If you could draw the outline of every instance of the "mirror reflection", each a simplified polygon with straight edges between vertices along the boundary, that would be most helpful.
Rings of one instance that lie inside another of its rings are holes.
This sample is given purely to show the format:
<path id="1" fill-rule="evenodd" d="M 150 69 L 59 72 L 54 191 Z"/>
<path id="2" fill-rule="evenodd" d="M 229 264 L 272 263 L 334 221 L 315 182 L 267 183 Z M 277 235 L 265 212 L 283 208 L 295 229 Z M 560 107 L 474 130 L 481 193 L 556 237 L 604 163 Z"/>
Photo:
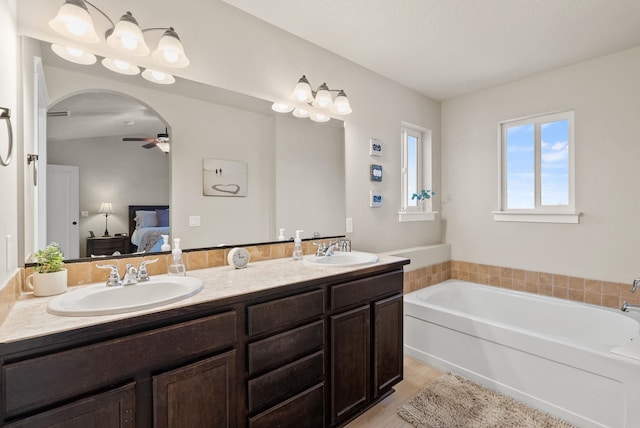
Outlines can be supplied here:
<path id="1" fill-rule="evenodd" d="M 109 136 L 59 136 L 58 124 L 75 116 L 50 117 L 48 122 L 52 128 L 46 151 L 51 153 L 47 164 L 79 166 L 78 205 L 78 257 L 86 256 L 86 240 L 92 232 L 99 239 L 107 229 L 113 239 L 116 233 L 131 235 L 129 205 L 170 206 L 170 237 L 180 237 L 185 249 L 278 241 L 279 229 L 284 228 L 285 239 L 293 237 L 295 230 L 301 229 L 303 238 L 310 238 L 315 233 L 321 236 L 344 235 L 345 202 L 344 183 L 344 123 L 334 120 L 323 124 L 273 112 L 268 101 L 178 78 L 175 85 L 159 87 L 140 79 L 110 74 L 98 66 L 80 66 L 60 60 L 52 54 L 48 43 L 40 43 L 49 98 L 49 112 L 72 110 L 66 103 L 85 103 L 76 116 L 77 121 L 86 120 L 87 124 L 66 126 L 60 128 L 99 127 L 90 123 L 90 115 L 119 124 L 149 120 L 147 129 L 118 131 Z M 245 196 L 205 195 L 203 189 L 204 164 L 208 158 L 247 164 L 247 191 Z M 165 153 L 157 147 L 143 148 L 147 141 L 123 141 L 123 138 L 156 138 L 167 128 L 169 151 Z M 137 118 L 128 120 L 119 109 L 99 109 L 115 102 L 117 96 L 137 106 Z M 112 203 L 113 212 L 108 215 L 99 212 L 102 203 Z M 91 145 L 77 148 L 81 140 Z M 129 250 L 135 248 L 128 237 Z"/>

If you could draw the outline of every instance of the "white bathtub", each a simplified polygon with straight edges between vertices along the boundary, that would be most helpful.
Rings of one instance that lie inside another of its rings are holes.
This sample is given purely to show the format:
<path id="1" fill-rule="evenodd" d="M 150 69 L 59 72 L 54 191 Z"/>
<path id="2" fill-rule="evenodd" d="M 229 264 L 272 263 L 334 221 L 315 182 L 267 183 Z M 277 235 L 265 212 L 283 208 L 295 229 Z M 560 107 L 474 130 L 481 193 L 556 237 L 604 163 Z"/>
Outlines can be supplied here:
<path id="1" fill-rule="evenodd" d="M 445 371 L 452 371 L 581 427 L 640 427 L 640 322 L 619 311 L 553 298 L 454 280 L 440 284 L 405 295 L 404 341 L 406 354 Z"/>

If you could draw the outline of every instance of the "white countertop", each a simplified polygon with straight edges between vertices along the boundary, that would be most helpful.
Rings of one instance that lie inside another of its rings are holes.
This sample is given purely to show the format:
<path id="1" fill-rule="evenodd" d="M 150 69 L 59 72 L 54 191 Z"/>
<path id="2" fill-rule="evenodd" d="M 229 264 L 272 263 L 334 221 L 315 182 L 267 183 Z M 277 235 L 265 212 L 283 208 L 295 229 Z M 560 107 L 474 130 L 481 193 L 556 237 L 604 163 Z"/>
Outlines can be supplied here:
<path id="1" fill-rule="evenodd" d="M 112 315 L 81 317 L 68 317 L 49 314 L 46 310 L 47 304 L 53 297 L 35 297 L 30 293 L 23 293 L 0 328 L 0 343 L 8 343 L 127 318 L 191 305 L 250 293 L 369 268 L 373 266 L 389 264 L 403 260 L 403 258 L 383 255 L 376 265 L 371 265 L 352 267 L 311 267 L 301 262 L 286 258 L 250 263 L 247 268 L 236 270 L 228 266 L 189 271 L 186 275 L 201 279 L 204 283 L 204 289 L 194 296 L 166 305 L 145 310 Z M 68 292 L 73 292 L 79 286 L 70 288 Z"/>

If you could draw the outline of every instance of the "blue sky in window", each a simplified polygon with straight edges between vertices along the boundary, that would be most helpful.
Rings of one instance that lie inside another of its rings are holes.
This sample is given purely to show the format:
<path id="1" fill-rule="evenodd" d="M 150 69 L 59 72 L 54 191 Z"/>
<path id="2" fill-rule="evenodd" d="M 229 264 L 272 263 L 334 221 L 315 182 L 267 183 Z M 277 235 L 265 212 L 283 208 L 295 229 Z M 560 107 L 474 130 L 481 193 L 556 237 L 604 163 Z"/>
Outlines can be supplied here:
<path id="1" fill-rule="evenodd" d="M 507 209 L 535 209 L 535 131 L 534 124 L 525 124 L 507 128 Z M 568 120 L 541 124 L 540 171 L 541 175 L 540 182 L 541 205 L 546 206 L 568 205 Z"/>
<path id="2" fill-rule="evenodd" d="M 418 169 L 417 164 L 418 144 L 418 140 L 415 136 L 407 135 L 407 172 L 408 176 L 407 181 L 407 206 L 417 206 L 418 200 L 412 199 L 412 195 L 418 192 Z"/>

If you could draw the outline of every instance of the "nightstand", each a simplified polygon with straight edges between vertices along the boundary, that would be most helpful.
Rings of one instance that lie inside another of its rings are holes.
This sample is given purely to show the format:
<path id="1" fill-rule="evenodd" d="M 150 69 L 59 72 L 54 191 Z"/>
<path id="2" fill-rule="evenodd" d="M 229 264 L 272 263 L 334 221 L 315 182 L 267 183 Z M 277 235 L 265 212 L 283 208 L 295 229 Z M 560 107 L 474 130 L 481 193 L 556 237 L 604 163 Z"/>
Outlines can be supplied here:
<path id="1" fill-rule="evenodd" d="M 91 258 L 91 255 L 111 255 L 118 250 L 122 254 L 129 253 L 129 236 L 109 236 L 107 237 L 92 237 L 86 238 L 86 256 Z"/>

